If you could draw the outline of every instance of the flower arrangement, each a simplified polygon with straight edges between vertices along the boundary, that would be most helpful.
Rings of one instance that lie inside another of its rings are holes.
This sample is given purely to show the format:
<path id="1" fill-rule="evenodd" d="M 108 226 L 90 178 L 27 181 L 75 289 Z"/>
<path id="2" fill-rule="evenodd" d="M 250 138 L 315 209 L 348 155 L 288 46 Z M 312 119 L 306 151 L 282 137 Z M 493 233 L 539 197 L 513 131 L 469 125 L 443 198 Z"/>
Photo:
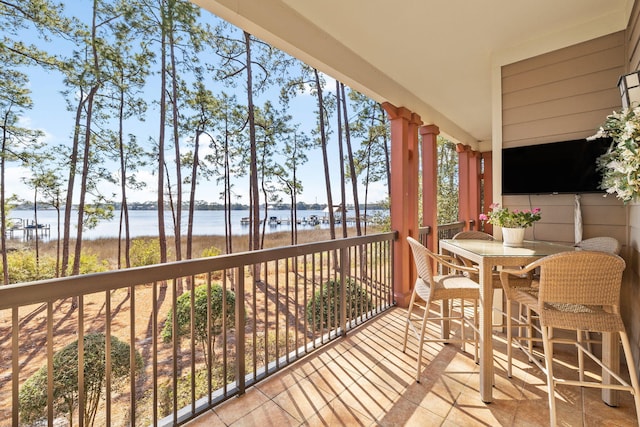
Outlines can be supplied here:
<path id="1" fill-rule="evenodd" d="M 483 221 L 487 221 L 493 225 L 508 228 L 526 228 L 530 226 L 535 222 L 541 219 L 541 208 L 535 208 L 532 210 L 515 210 L 511 211 L 505 207 L 501 207 L 499 203 L 490 204 L 490 211 L 486 214 L 480 214 L 479 219 Z"/>
<path id="2" fill-rule="evenodd" d="M 608 151 L 597 159 L 597 168 L 603 175 L 600 187 L 610 194 L 614 194 L 625 203 L 640 199 L 640 106 L 634 106 L 612 114 L 607 117 L 604 124 L 594 136 L 589 138 L 612 137 L 612 144 Z"/>

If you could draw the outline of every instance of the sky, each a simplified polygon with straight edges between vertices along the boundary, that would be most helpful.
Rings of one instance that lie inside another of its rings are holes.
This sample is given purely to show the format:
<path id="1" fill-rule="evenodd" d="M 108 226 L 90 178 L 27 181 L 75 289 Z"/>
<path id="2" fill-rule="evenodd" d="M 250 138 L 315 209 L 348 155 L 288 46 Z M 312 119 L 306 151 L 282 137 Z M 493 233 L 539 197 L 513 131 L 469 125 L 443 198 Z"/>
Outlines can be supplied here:
<path id="1" fill-rule="evenodd" d="M 34 108 L 27 111 L 21 122 L 21 126 L 43 130 L 48 145 L 69 144 L 71 139 L 74 113 L 67 111 L 65 97 L 60 93 L 63 88 L 62 79 L 59 74 L 35 68 L 28 68 Z M 320 148 L 308 153 L 308 162 L 302 166 L 298 174 L 304 188 L 303 193 L 297 197 L 299 202 L 325 204 L 327 199 Z M 33 197 L 33 190 L 28 188 L 23 181 L 29 176 L 29 172 L 15 164 L 8 164 L 6 176 L 6 196 L 17 194 L 20 198 L 31 201 Z M 306 92 L 295 99 L 292 106 L 296 123 L 300 123 L 301 129 L 309 131 L 315 124 L 316 99 Z M 138 180 L 146 182 L 146 189 L 128 193 L 128 201 L 133 202 L 156 201 L 157 177 L 148 169 L 137 173 Z M 329 143 L 329 157 L 335 159 L 330 165 L 332 193 L 334 204 L 339 204 L 340 198 L 339 164 L 336 160 L 338 156 L 337 139 L 334 132 Z M 196 199 L 212 203 L 224 201 L 218 196 L 223 189 L 213 180 L 207 182 L 201 178 L 196 191 Z M 235 180 L 234 189 L 237 202 L 249 204 L 248 175 Z M 135 132 L 140 142 L 146 141 L 149 136 L 157 138 L 158 126 L 150 123 L 138 124 Z M 387 192 L 386 187 L 379 183 L 372 183 L 369 188 L 368 202 L 377 202 L 385 199 Z M 81 14 L 91 8 L 89 3 L 85 1 L 74 1 L 67 6 Z M 103 183 L 99 189 L 105 194 L 118 193 L 118 189 L 114 185 Z M 327 85 L 325 90 L 335 92 L 335 80 L 326 75 Z M 150 87 L 146 92 L 151 100 L 157 100 L 157 89 Z M 347 182 L 347 203 L 352 204 L 351 184 Z M 364 186 L 359 184 L 359 196 L 361 203 L 364 199 Z M 203 16 L 211 16 L 208 11 L 202 10 Z M 336 125 L 332 122 L 331 126 L 334 130 Z M 239 100 L 244 96 L 239 93 Z"/>

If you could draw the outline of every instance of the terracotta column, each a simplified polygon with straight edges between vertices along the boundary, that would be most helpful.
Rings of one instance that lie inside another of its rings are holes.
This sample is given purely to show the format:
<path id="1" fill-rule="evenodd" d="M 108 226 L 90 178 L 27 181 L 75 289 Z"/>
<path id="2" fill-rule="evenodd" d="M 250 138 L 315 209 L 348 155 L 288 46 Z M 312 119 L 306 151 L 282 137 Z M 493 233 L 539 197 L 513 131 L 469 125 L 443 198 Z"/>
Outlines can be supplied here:
<path id="1" fill-rule="evenodd" d="M 439 133 L 439 128 L 435 125 L 427 125 L 420 128 L 420 133 L 422 136 L 422 185 L 423 189 L 422 200 L 422 210 L 423 216 L 422 226 L 431 226 L 431 231 L 427 237 L 427 247 L 434 252 L 438 252 L 437 243 L 437 193 L 437 174 L 438 170 L 437 157 L 437 137 Z"/>
<path id="2" fill-rule="evenodd" d="M 483 195 L 481 209 L 484 214 L 489 210 L 489 206 L 493 203 L 493 186 L 492 163 L 492 151 L 486 152 L 480 154 L 483 161 L 483 170 L 481 175 L 483 184 Z M 484 231 L 490 234 L 493 234 L 493 226 L 486 222 L 484 226 Z"/>
<path id="3" fill-rule="evenodd" d="M 456 147 L 459 157 L 459 220 L 465 222 L 465 229 L 468 230 L 473 228 L 478 229 L 478 218 L 480 213 L 481 203 L 481 162 L 482 158 L 479 152 L 474 151 L 467 145 L 457 144 Z M 474 221 L 474 226 L 471 225 L 470 221 Z"/>
<path id="4" fill-rule="evenodd" d="M 403 107 L 396 107 L 388 103 L 381 104 L 389 116 L 391 127 L 391 166 L 390 201 L 391 229 L 398 232 L 398 237 L 394 245 L 394 264 L 393 268 L 394 280 L 394 297 L 398 305 L 407 308 L 415 278 L 415 274 L 409 246 L 406 241 L 407 236 L 417 237 L 418 219 L 417 199 L 418 165 L 416 147 L 417 149 L 417 135 L 416 128 L 420 121 L 419 117 Z"/>
<path id="5" fill-rule="evenodd" d="M 469 230 L 468 224 L 468 220 L 470 213 L 469 199 L 468 195 L 470 191 L 469 186 L 469 167 L 467 147 L 463 144 L 456 144 L 456 150 L 458 154 L 458 177 L 459 181 L 458 196 L 458 220 L 465 222 L 464 230 Z"/>

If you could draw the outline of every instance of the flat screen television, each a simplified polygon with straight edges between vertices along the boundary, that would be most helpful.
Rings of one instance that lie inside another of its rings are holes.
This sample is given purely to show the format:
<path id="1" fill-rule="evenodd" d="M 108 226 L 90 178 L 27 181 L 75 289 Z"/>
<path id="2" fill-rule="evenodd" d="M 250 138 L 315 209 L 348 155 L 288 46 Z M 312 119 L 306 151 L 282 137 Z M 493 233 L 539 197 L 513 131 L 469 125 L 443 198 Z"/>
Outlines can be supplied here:
<path id="1" fill-rule="evenodd" d="M 607 151 L 611 143 L 611 138 L 601 138 L 590 141 L 583 139 L 503 149 L 502 156 L 502 195 L 537 194 L 553 194 L 604 193 L 599 187 L 602 177 L 600 172 L 596 170 L 596 159 Z"/>

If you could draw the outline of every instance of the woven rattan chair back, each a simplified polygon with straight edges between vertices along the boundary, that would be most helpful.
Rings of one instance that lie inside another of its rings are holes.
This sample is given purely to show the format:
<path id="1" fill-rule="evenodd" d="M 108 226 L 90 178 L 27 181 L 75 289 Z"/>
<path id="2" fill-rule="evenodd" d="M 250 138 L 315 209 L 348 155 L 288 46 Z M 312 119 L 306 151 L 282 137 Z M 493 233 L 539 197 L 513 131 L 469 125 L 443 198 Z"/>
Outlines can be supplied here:
<path id="1" fill-rule="evenodd" d="M 620 291 L 622 276 L 625 266 L 625 261 L 619 256 L 605 252 L 587 251 L 576 251 L 557 254 L 545 258 L 540 264 L 541 269 L 538 300 L 540 308 L 547 303 L 555 303 L 597 305 L 619 308 Z"/>
<path id="2" fill-rule="evenodd" d="M 415 239 L 409 237 L 407 240 L 411 248 L 418 276 L 420 278 L 430 286 L 433 282 L 433 276 L 432 263 L 435 256 L 432 252 Z"/>

